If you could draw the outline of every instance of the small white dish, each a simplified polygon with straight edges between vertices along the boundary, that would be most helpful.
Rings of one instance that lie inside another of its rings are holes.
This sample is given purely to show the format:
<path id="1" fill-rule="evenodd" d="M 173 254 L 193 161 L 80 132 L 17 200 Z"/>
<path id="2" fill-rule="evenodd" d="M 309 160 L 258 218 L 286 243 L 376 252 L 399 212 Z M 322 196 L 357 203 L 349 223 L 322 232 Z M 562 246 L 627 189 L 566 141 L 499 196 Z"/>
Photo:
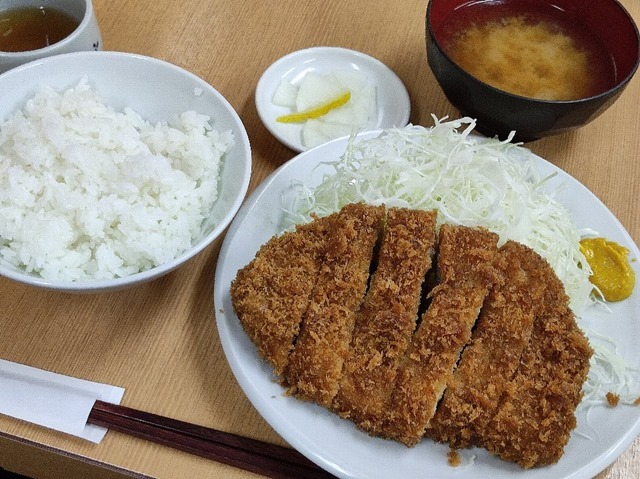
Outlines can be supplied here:
<path id="1" fill-rule="evenodd" d="M 378 60 L 363 53 L 348 49 L 336 47 L 314 47 L 293 52 L 277 60 L 264 72 L 257 85 L 255 95 L 257 111 L 264 125 L 276 138 L 288 147 L 297 152 L 305 151 L 309 148 L 304 145 L 301 138 L 302 124 L 292 123 L 287 124 L 275 122 L 277 117 L 284 114 L 291 113 L 289 109 L 275 105 L 272 100 L 276 90 L 284 79 L 295 85 L 299 84 L 307 73 L 312 71 L 325 74 L 341 70 L 360 72 L 375 87 L 377 100 L 377 117 L 362 130 L 383 128 L 402 127 L 408 123 L 410 112 L 410 100 L 406 88 L 398 76 L 388 67 Z"/>

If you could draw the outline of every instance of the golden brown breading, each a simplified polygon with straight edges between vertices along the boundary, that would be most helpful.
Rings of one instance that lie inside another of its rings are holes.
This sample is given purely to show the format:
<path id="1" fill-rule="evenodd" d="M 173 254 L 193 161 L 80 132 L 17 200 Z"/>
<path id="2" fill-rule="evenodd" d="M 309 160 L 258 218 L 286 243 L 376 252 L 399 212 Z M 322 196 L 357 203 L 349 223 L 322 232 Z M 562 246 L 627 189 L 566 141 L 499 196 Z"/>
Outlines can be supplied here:
<path id="1" fill-rule="evenodd" d="M 477 443 L 487 423 L 494 415 L 500 398 L 517 369 L 523 352 L 528 344 L 536 311 L 542 300 L 546 268 L 544 260 L 530 248 L 509 240 L 499 251 L 493 264 L 501 279 L 491 290 L 484 304 L 469 345 L 465 348 L 458 365 L 426 433 L 430 437 L 443 442 L 447 442 L 453 447 L 466 447 Z"/>
<path id="2" fill-rule="evenodd" d="M 415 445 L 422 437 L 435 411 L 446 384 L 450 377 L 463 347 L 469 341 L 472 328 L 482 305 L 486 292 L 472 284 L 463 283 L 456 285 L 441 284 L 433 298 L 429 308 L 423 316 L 421 324 L 412 339 L 409 349 L 397 374 L 397 379 L 379 432 L 381 436 L 397 440 L 409 446 Z"/>
<path id="3" fill-rule="evenodd" d="M 284 375 L 285 383 L 290 386 L 289 392 L 302 399 L 313 401 L 329 408 L 338 388 L 344 361 L 349 349 L 355 318 L 355 313 L 363 300 L 368 282 L 370 265 L 385 211 L 383 206 L 375 207 L 362 204 L 354 204 L 343 207 L 329 234 L 327 249 L 310 302 L 303 317 L 299 334 Z"/>
<path id="4" fill-rule="evenodd" d="M 421 439 L 433 416 L 446 386 L 452 375 L 462 350 L 471 337 L 471 332 L 494 277 L 492 263 L 497 250 L 498 235 L 483 229 L 444 225 L 440 229 L 438 260 L 439 276 L 442 282 L 432 291 L 432 301 L 411 341 L 408 351 L 397 374 L 397 379 L 378 434 L 395 439 L 410 446 L 415 444 Z"/>
<path id="5" fill-rule="evenodd" d="M 439 283 L 427 296 L 428 301 L 421 303 L 423 279 L 432 262 L 429 251 L 433 246 L 435 213 L 390 208 L 379 251 L 376 247 L 386 209 L 354 203 L 333 214 L 275 238 L 263 246 L 250 264 L 240 270 L 231 287 L 232 301 L 242 325 L 264 359 L 270 362 L 290 393 L 332 409 L 372 434 L 393 439 L 412 446 L 426 434 L 455 448 L 471 445 L 486 447 L 493 454 L 527 468 L 557 462 L 575 426 L 575 412 L 589 368 L 591 350 L 572 313 L 563 286 L 548 263 L 530 249 L 511 240 L 497 250 L 498 236 L 484 229 L 441 225 L 435 266 Z M 418 322 L 418 310 L 427 308 Z"/>
<path id="6" fill-rule="evenodd" d="M 475 228 L 446 224 L 440 226 L 437 265 L 439 282 L 453 284 L 463 282 L 474 282 L 489 287 L 495 279 L 495 273 L 491 265 L 496 253 L 496 245 L 498 241 L 498 235 L 483 228 Z"/>
<path id="7" fill-rule="evenodd" d="M 343 417 L 347 417 L 364 430 L 373 431 L 391 394 L 395 381 L 397 367 L 402 359 L 415 329 L 423 282 L 427 272 L 431 267 L 436 237 L 436 212 L 392 208 L 388 210 L 386 226 L 383 236 L 379 254 L 378 266 L 373 276 L 361 310 L 357 313 L 351 348 L 344 368 L 339 390 L 333 402 L 333 410 Z"/>
<path id="8" fill-rule="evenodd" d="M 482 441 L 484 447 L 503 459 L 516 462 L 525 468 L 556 463 L 562 455 L 571 432 L 576 427 L 575 410 L 582 396 L 582 386 L 587 377 L 592 351 L 585 336 L 576 324 L 575 317 L 568 306 L 569 301 L 562 284 L 549 265 L 545 264 L 546 274 L 544 299 L 541 313 L 535 318 L 532 335 L 529 344 L 522 357 L 520 366 L 500 401 L 497 413 L 484 430 Z"/>
<path id="9" fill-rule="evenodd" d="M 272 365 L 277 376 L 282 374 L 288 362 L 294 339 L 298 335 L 300 322 L 306 309 L 322 263 L 329 231 L 333 230 L 333 226 L 337 213 L 296 228 L 295 232 L 288 232 L 273 238 L 261 247 L 253 260 L 239 271 L 231 286 L 231 297 L 234 308 L 249 338 L 256 344 L 260 356 Z"/>

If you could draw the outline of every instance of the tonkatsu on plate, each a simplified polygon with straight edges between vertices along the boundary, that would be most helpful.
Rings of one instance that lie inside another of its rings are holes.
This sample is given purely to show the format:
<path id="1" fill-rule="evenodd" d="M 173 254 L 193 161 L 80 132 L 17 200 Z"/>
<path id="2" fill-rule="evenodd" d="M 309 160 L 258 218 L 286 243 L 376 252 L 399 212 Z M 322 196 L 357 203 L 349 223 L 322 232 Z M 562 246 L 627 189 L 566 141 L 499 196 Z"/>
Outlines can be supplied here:
<path id="1" fill-rule="evenodd" d="M 372 199 L 371 181 L 365 194 L 371 201 L 350 201 L 327 208 L 322 185 L 333 175 L 344 175 L 344 162 L 362 162 L 363 149 L 352 146 L 383 137 L 396 149 L 404 137 L 415 143 L 422 132 L 409 127 L 403 130 L 365 133 L 352 140 L 338 140 L 304 153 L 284 165 L 258 187 L 232 224 L 221 250 L 215 284 L 215 304 L 218 329 L 230 365 L 243 390 L 268 423 L 294 447 L 334 475 L 344 478 L 425 477 L 460 477 L 591 478 L 609 464 L 640 431 L 640 409 L 631 405 L 609 406 L 599 388 L 600 339 L 612 340 L 631 370 L 638 367 L 632 344 L 640 338 L 640 326 L 633 321 L 640 311 L 638 294 L 604 308 L 592 304 L 574 313 L 576 290 L 558 266 L 525 235 L 511 237 L 481 224 L 462 224 L 437 191 L 436 207 L 425 202 L 417 207 L 397 198 L 386 202 Z M 636 259 L 640 254 L 625 230 L 600 201 L 574 179 L 532 153 L 530 159 L 546 183 L 543 189 L 568 212 L 577 229 L 589 228 L 627 247 Z M 301 222 L 299 191 L 315 193 L 307 220 Z M 485 157 L 488 150 L 464 138 L 464 146 Z M 457 132 L 443 132 L 444 137 L 457 139 Z M 377 163 L 378 172 L 387 166 Z"/>

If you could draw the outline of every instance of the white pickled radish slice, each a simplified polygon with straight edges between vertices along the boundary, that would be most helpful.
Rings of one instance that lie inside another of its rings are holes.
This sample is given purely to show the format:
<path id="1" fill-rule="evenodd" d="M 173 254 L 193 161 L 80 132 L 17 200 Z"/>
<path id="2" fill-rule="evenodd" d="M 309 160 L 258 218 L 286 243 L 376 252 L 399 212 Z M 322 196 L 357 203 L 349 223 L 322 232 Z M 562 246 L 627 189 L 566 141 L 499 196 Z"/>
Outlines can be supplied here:
<path id="1" fill-rule="evenodd" d="M 298 87 L 285 80 L 282 80 L 275 92 L 272 101 L 276 106 L 278 106 L 295 109 L 296 107 L 296 99 L 298 95 Z"/>
<path id="2" fill-rule="evenodd" d="M 296 107 L 297 111 L 304 111 L 316 107 L 341 96 L 348 90 L 338 81 L 334 74 L 324 75 L 314 72 L 308 72 L 304 77 L 300 84 L 298 94 L 296 100 Z"/>

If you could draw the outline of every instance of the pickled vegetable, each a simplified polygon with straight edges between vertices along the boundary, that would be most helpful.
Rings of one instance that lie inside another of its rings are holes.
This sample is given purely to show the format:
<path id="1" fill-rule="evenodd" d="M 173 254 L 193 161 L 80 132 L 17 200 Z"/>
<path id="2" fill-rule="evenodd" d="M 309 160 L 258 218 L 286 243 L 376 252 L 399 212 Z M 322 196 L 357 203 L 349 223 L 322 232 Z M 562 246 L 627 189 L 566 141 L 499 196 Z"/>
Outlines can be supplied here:
<path id="1" fill-rule="evenodd" d="M 293 123 L 302 122 L 325 115 L 332 110 L 345 104 L 351 99 L 351 92 L 347 91 L 326 102 L 319 105 L 300 112 L 283 115 L 277 118 L 276 121 L 284 123 Z"/>

